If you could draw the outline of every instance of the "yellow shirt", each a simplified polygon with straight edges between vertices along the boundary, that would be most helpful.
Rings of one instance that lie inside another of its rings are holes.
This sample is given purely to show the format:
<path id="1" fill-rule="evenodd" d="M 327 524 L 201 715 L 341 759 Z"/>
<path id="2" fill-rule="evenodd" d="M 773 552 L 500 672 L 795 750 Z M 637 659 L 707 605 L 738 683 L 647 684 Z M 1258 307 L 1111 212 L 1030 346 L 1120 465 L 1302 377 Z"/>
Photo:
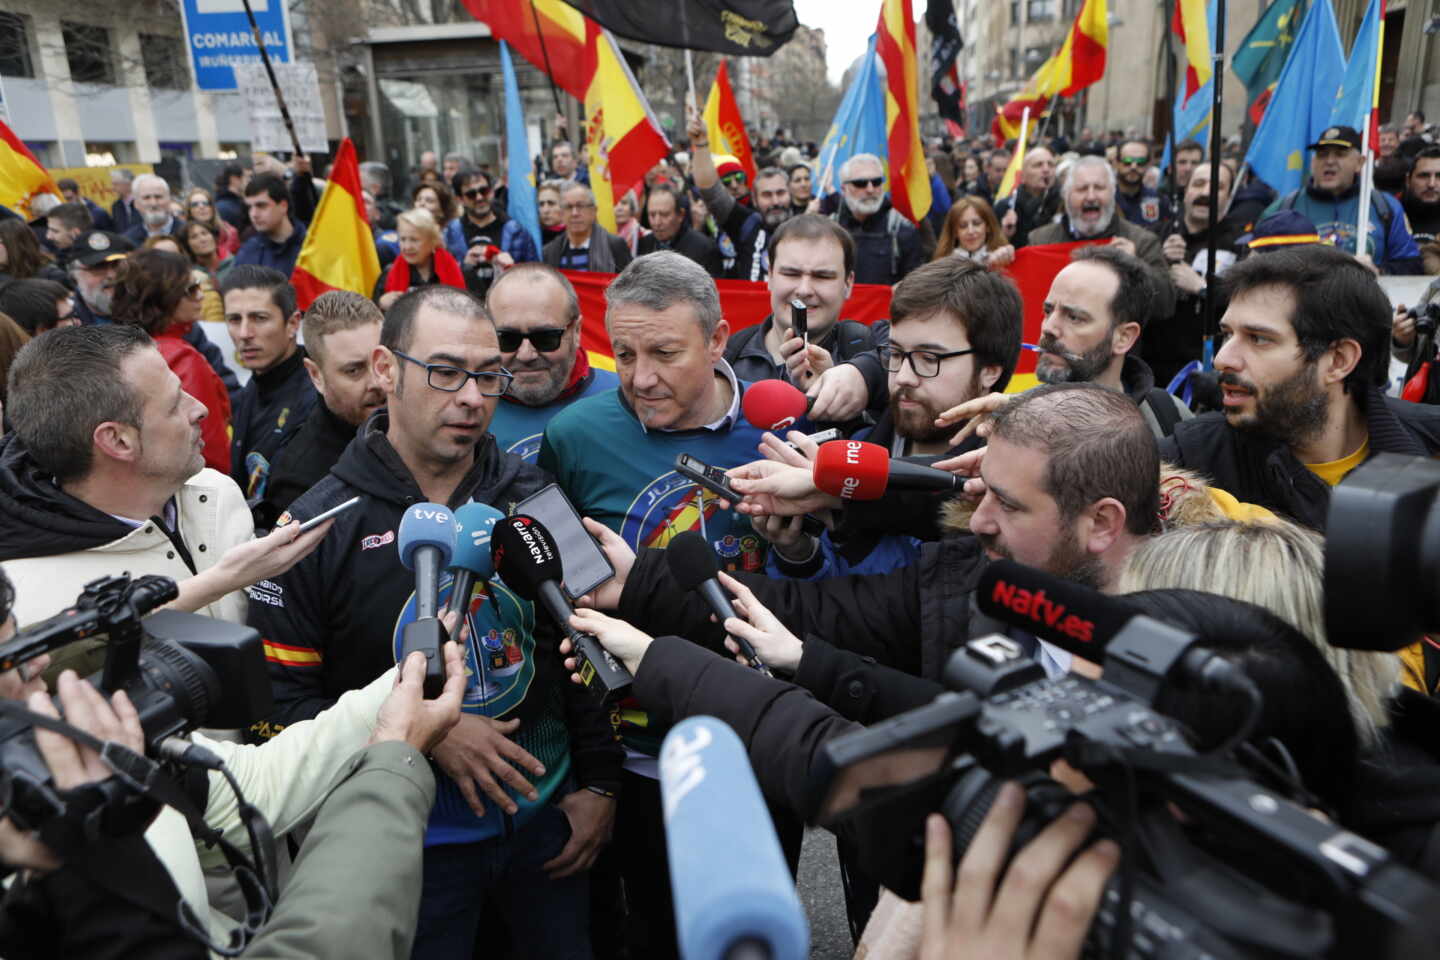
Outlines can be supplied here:
<path id="1" fill-rule="evenodd" d="M 1349 455 L 1338 460 L 1322 463 L 1305 464 L 1305 466 L 1332 487 L 1340 483 L 1347 474 L 1363 463 L 1368 456 L 1370 448 L 1368 437 L 1360 447 Z"/>

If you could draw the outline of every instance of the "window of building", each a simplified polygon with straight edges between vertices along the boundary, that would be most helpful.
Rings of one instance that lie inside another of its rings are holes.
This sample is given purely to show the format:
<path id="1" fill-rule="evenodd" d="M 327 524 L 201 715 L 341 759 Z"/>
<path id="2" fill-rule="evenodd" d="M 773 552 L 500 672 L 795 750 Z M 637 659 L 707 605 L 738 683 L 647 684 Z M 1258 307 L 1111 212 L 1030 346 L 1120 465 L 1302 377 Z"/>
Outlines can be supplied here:
<path id="1" fill-rule="evenodd" d="M 1020 21 L 1020 5 L 1019 0 L 1011 0 L 1009 7 L 1009 23 L 1012 25 L 1018 25 Z"/>
<path id="2" fill-rule="evenodd" d="M 1027 16 L 1030 21 L 1051 20 L 1055 19 L 1057 5 L 1056 0 L 1027 0 Z"/>
<path id="3" fill-rule="evenodd" d="M 0 75 L 29 78 L 35 77 L 30 47 L 28 17 L 18 14 L 0 11 Z"/>
<path id="4" fill-rule="evenodd" d="M 172 36 L 140 33 L 138 39 L 147 86 L 158 89 L 188 89 L 190 85 L 185 53 L 178 38 Z"/>
<path id="5" fill-rule="evenodd" d="M 74 82 L 109 84 L 115 84 L 115 70 L 109 30 L 98 26 L 62 21 L 62 35 L 71 77 Z"/>

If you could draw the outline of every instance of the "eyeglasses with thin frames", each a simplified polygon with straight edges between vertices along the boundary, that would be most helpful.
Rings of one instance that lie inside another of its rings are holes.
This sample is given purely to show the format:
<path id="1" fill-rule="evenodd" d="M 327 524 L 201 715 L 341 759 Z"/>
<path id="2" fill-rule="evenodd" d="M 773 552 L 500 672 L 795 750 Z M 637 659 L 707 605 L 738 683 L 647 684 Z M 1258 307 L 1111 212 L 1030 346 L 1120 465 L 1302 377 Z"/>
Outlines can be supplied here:
<path id="1" fill-rule="evenodd" d="M 474 379 L 483 397 L 501 397 L 507 392 L 513 376 L 503 368 L 499 371 L 471 371 L 448 364 L 430 364 L 399 351 L 391 351 L 395 356 L 424 368 L 427 373 L 427 382 L 430 387 L 445 392 L 459 392 L 469 380 Z"/>

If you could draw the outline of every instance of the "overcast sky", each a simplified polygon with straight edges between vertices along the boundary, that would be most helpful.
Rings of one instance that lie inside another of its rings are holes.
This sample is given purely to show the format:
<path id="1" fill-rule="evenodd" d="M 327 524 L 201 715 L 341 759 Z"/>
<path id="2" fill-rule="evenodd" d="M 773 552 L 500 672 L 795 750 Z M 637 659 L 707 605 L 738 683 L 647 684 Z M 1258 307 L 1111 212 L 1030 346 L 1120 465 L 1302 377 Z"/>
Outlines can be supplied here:
<path id="1" fill-rule="evenodd" d="M 881 7 L 878 0 L 794 0 L 794 6 L 798 20 L 806 26 L 824 29 L 827 43 L 827 71 L 830 81 L 838 86 L 844 72 L 853 60 L 864 53 L 869 36 L 874 31 Z M 912 5 L 917 18 L 923 14 L 924 2 L 917 2 Z"/>

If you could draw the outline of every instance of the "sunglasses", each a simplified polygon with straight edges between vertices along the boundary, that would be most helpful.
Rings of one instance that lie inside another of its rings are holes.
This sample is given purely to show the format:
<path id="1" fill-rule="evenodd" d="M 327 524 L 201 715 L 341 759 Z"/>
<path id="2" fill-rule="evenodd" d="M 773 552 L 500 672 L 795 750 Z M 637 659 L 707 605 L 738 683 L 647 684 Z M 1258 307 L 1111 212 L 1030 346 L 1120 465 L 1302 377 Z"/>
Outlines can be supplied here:
<path id="1" fill-rule="evenodd" d="M 518 351 L 525 340 L 529 340 L 537 352 L 546 353 L 558 349 L 568 328 L 543 328 L 531 331 L 509 330 L 497 330 L 499 345 L 502 353 L 514 353 Z"/>
<path id="2" fill-rule="evenodd" d="M 746 179 L 746 175 L 742 172 L 737 172 L 724 175 L 721 179 L 726 184 L 744 183 Z"/>
<path id="3" fill-rule="evenodd" d="M 471 188 L 463 191 L 462 196 L 471 200 L 488 195 L 490 192 L 490 187 L 480 187 L 476 188 Z"/>
<path id="4" fill-rule="evenodd" d="M 860 178 L 848 180 L 845 182 L 851 186 L 858 188 L 872 187 L 877 188 L 882 186 L 884 182 L 884 177 Z"/>
<path id="5" fill-rule="evenodd" d="M 1130 166 L 1140 166 L 1145 165 L 1149 162 L 1147 158 L 1133 158 L 1135 157 L 1125 158 L 1123 157 L 1119 159 L 1119 164 Z"/>
<path id="6" fill-rule="evenodd" d="M 203 292 L 203 288 L 201 284 L 197 282 L 191 284 L 187 287 L 185 292 L 186 296 L 193 299 L 201 296 Z"/>

